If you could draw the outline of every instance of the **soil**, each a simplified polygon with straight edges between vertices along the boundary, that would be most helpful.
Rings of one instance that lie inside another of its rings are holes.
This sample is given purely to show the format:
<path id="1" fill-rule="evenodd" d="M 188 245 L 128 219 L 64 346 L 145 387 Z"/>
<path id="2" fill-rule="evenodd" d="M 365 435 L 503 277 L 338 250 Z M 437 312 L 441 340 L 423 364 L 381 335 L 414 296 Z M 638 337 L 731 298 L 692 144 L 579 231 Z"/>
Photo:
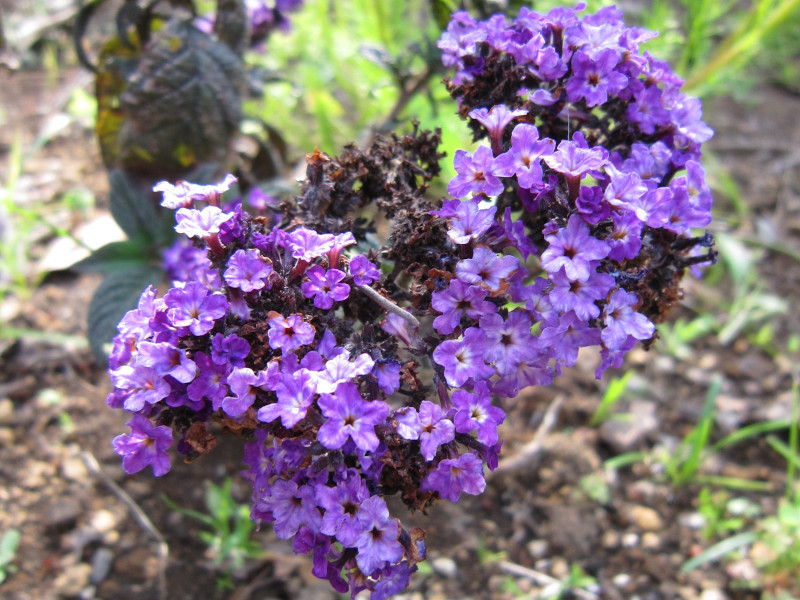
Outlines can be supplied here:
<path id="1" fill-rule="evenodd" d="M 427 529 L 428 566 L 414 578 L 404 597 L 423 600 L 543 597 L 578 568 L 596 581 L 561 597 L 624 599 L 758 599 L 770 585 L 800 597 L 797 580 L 754 580 L 753 557 L 710 563 L 685 574 L 679 567 L 714 541 L 704 537 L 697 502 L 700 484 L 673 486 L 658 458 L 678 444 L 697 422 L 711 380 L 721 378 L 713 440 L 745 424 L 789 415 L 792 364 L 785 352 L 769 353 L 741 336 L 723 346 L 713 334 L 694 343 L 690 358 L 675 359 L 660 348 L 633 351 L 625 368 L 636 372 L 615 412 L 634 416 L 597 427 L 589 424 L 612 372 L 599 382 L 594 379 L 595 358 L 587 354 L 552 387 L 528 391 L 505 406 L 509 415 L 502 431 L 504 471 L 489 478 L 486 494 L 453 504 L 441 501 L 425 515 L 408 513 L 405 523 Z M 324 599 L 337 597 L 324 582 L 314 580 L 309 559 L 297 556 L 267 528 L 255 536 L 266 552 L 232 577 L 232 589 L 222 586 L 223 575 L 196 534 L 202 528 L 164 505 L 162 494 L 181 506 L 203 511 L 207 480 L 219 484 L 234 475 L 234 496 L 245 502 L 250 493 L 239 479 L 241 448 L 233 439 L 190 465 L 176 464 L 168 475 L 154 480 L 148 472 L 126 477 L 109 443 L 125 430 L 125 416 L 104 406 L 110 386 L 104 367 L 95 363 L 84 342 L 86 309 L 99 278 L 63 271 L 49 277 L 27 298 L 4 301 L 6 325 L 30 333 L 0 342 L 0 530 L 17 529 L 23 538 L 0 594 L 6 600 L 85 599 Z M 706 106 L 705 116 L 717 133 L 708 150 L 720 167 L 709 172 L 718 182 L 723 169 L 735 178 L 749 212 L 742 218 L 731 201 L 717 193 L 717 232 L 736 224 L 738 236 L 751 239 L 762 254 L 758 283 L 762 290 L 791 301 L 800 297 L 800 126 L 800 98 L 766 87 L 750 107 L 722 99 Z M 78 184 L 92 190 L 98 201 L 88 215 L 69 214 L 62 223 L 71 229 L 107 214 L 105 178 L 91 132 L 73 121 L 25 163 L 19 183 L 24 202 L 43 202 L 55 210 L 59 196 Z M 0 151 L 7 158 L 17 131 L 29 145 L 54 111 L 63 111 L 65 93 L 87 80 L 74 72 L 49 83 L 44 73 L 20 73 L 0 79 L 6 125 L 0 129 Z M 785 485 L 785 463 L 761 438 L 741 443 L 706 460 L 700 473 L 765 482 L 769 493 L 729 492 L 753 500 L 764 514 L 772 514 Z M 686 282 L 686 304 L 673 317 L 689 318 L 719 309 L 733 294 L 729 283 Z M 783 348 L 792 335 L 800 335 L 800 321 L 791 310 L 774 320 L 773 347 Z M 644 458 L 616 471 L 604 468 L 604 460 L 633 451 L 645 452 Z M 35 240 L 34 259 L 43 256 L 55 241 L 46 231 Z M 131 506 L 138 506 L 152 523 L 152 531 L 135 520 Z M 159 535 L 169 548 L 167 560 L 159 559 Z M 128 504 L 110 486 L 117 485 L 132 498 Z M 100 466 L 99 476 L 90 470 L 92 456 Z M 159 588 L 162 567 L 169 591 Z"/>

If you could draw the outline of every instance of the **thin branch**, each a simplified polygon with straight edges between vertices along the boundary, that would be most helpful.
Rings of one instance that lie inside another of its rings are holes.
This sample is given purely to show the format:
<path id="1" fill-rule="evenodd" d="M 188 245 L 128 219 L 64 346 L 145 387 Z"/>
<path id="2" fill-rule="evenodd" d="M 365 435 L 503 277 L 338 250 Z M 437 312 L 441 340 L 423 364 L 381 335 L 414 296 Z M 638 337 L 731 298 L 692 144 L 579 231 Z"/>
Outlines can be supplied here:
<path id="1" fill-rule="evenodd" d="M 157 552 L 159 568 L 158 575 L 159 599 L 167 600 L 167 583 L 166 572 L 168 561 L 169 547 L 165 539 L 139 505 L 118 485 L 104 473 L 103 473 L 97 460 L 91 452 L 83 451 L 80 456 L 89 471 L 106 485 L 112 493 L 126 505 L 131 515 L 140 527 L 148 533 L 157 543 Z"/>
<path id="2" fill-rule="evenodd" d="M 370 287 L 365 285 L 361 286 L 356 286 L 365 294 L 388 311 L 393 313 L 401 317 L 414 327 L 420 328 L 420 323 L 414 315 L 399 306 Z"/>
<path id="3" fill-rule="evenodd" d="M 543 418 L 532 439 L 515 454 L 502 460 L 494 471 L 490 473 L 489 477 L 494 478 L 501 475 L 516 473 L 530 466 L 534 460 L 544 449 L 543 440 L 556 426 L 563 401 L 563 396 L 557 396 L 547 408 Z"/>
<path id="4" fill-rule="evenodd" d="M 563 587 L 564 583 L 558 579 L 546 574 L 503 559 L 498 564 L 499 568 L 503 571 L 509 574 L 529 579 L 533 581 L 538 585 L 543 586 L 558 585 Z M 598 600 L 598 595 L 579 588 L 572 587 L 568 590 L 572 595 L 583 600 Z"/>

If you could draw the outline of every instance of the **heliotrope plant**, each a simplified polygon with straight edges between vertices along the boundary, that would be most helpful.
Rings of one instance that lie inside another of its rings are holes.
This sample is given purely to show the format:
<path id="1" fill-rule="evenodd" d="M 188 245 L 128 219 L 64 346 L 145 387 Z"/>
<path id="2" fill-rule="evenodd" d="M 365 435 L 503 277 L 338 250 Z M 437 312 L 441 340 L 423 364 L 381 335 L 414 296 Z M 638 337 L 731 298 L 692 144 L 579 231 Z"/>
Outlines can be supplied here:
<path id="1" fill-rule="evenodd" d="M 187 460 L 212 450 L 217 441 L 208 424 L 247 438 L 244 475 L 253 485 L 251 518 L 272 524 L 279 538 L 292 539 L 295 552 L 313 555 L 313 573 L 352 595 L 368 588 L 376 600 L 403 590 L 425 554 L 423 530 L 407 531 L 389 511 L 384 498 L 397 493 L 408 507 L 422 511 L 439 497 L 455 502 L 463 494 L 478 495 L 485 489 L 484 469 L 497 467 L 501 443 L 498 432 L 508 401 L 529 385 L 547 385 L 588 346 L 600 350 L 598 377 L 636 344 L 653 339 L 654 325 L 679 298 L 678 284 L 686 269 L 715 259 L 710 237 L 691 233 L 710 222 L 711 196 L 699 164 L 700 146 L 712 133 L 700 119 L 700 102 L 680 93 L 681 82 L 666 66 L 638 49 L 652 33 L 625 27 L 616 8 L 580 17 L 581 7 L 540 14 L 524 9 L 514 22 L 498 14 L 483 23 L 457 12 L 439 43 L 446 64 L 457 70 L 449 86 L 481 145 L 456 152 L 448 199 L 435 202 L 426 198 L 427 183 L 438 174 L 438 131 L 381 137 L 365 152 L 350 146 L 336 159 L 316 151 L 307 156 L 307 175 L 298 198 L 256 217 L 237 205 L 222 208 L 220 198 L 231 178 L 215 186 L 160 183 L 165 205 L 176 208 L 177 229 L 193 241 L 172 257 L 174 285 L 162 298 L 150 287 L 120 324 L 109 364 L 113 388 L 108 405 L 132 412 L 131 433 L 117 437 L 113 444 L 129 474 L 151 466 L 156 476 L 168 472 L 170 442 Z M 375 223 L 360 216 L 369 205 L 391 224 L 389 234 L 378 249 Z"/>

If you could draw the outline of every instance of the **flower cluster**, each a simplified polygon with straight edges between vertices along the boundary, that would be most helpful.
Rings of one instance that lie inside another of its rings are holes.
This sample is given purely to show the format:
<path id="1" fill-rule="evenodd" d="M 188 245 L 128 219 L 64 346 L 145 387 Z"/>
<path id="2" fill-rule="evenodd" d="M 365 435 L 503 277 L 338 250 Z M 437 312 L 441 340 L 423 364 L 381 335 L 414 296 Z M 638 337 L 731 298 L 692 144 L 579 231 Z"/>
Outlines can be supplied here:
<path id="1" fill-rule="evenodd" d="M 457 150 L 454 161 L 456 173 L 447 188 L 453 198 L 432 214 L 449 219 L 450 239 L 461 248 L 461 259 L 447 288 L 433 293 L 432 307 L 440 313 L 433 325 L 446 339 L 433 354 L 450 385 L 462 386 L 485 380 L 495 394 L 512 395 L 527 385 L 545 383 L 563 367 L 573 365 L 582 346 L 600 346 L 602 359 L 597 376 L 611 366 L 619 366 L 625 353 L 638 342 L 652 339 L 658 321 L 678 299 L 678 283 L 686 267 L 714 260 L 713 250 L 703 254 L 698 249 L 712 245 L 708 235 L 692 239 L 692 229 L 710 224 L 712 198 L 699 162 L 700 146 L 714 133 L 702 122 L 700 102 L 681 93 L 681 81 L 663 64 L 638 48 L 655 34 L 626 26 L 613 6 L 580 18 L 578 9 L 557 8 L 543 15 L 524 8 L 513 22 L 499 14 L 479 23 L 464 12 L 456 13 L 439 42 L 445 65 L 457 69 L 449 87 L 478 139 L 489 138 L 473 152 Z M 514 311 L 496 309 L 513 301 Z"/>
<path id="2" fill-rule="evenodd" d="M 421 510 L 440 497 L 450 501 L 484 492 L 484 469 L 497 467 L 505 412 L 497 405 L 530 385 L 545 385 L 576 360 L 580 347 L 597 346 L 602 356 L 598 377 L 636 344 L 654 337 L 654 323 L 678 300 L 678 283 L 686 268 L 713 259 L 709 236 L 692 237 L 691 229 L 708 224 L 711 196 L 699 164 L 700 145 L 711 133 L 699 118 L 699 104 L 679 93 L 680 82 L 666 67 L 637 50 L 648 33 L 626 28 L 613 8 L 580 19 L 574 10 L 562 9 L 543 16 L 526 10 L 511 24 L 501 15 L 481 23 L 457 12 L 440 42 L 446 64 L 458 68 L 450 88 L 478 137 L 490 143 L 454 154 L 455 176 L 446 188 L 452 197 L 436 203 L 426 198 L 428 182 L 438 174 L 438 131 L 379 137 L 366 152 L 351 146 L 335 159 L 316 151 L 306 157 L 307 173 L 296 201 L 263 206 L 281 215 L 253 216 L 239 204 L 223 206 L 219 198 L 235 179 L 212 185 L 159 183 L 165 206 L 176 209 L 176 230 L 188 239 L 166 256 L 174 286 L 161 298 L 150 288 L 120 323 L 109 362 L 113 390 L 107 403 L 131 412 L 130 432 L 112 443 L 129 474 L 150 466 L 156 476 L 169 471 L 169 446 L 189 460 L 213 450 L 218 429 L 245 437 L 245 477 L 253 485 L 251 518 L 272 524 L 278 537 L 293 540 L 294 551 L 313 556 L 313 572 L 340 592 L 368 590 L 378 600 L 403 590 L 425 554 L 424 530 L 408 530 L 390 513 L 384 497 L 397 493 L 409 508 Z M 380 240 L 376 223 L 360 216 L 371 205 L 391 224 L 389 234 Z"/>

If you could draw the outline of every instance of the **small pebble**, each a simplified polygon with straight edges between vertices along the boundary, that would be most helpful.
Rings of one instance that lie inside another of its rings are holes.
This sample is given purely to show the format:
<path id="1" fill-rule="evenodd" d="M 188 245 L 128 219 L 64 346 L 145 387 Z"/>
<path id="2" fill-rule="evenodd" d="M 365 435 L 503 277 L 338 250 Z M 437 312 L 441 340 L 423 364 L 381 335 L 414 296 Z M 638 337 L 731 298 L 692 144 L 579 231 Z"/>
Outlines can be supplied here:
<path id="1" fill-rule="evenodd" d="M 88 585 L 91 571 L 91 566 L 86 563 L 78 563 L 67 567 L 58 575 L 53 583 L 55 590 L 62 596 L 70 597 L 79 595 L 82 589 Z"/>
<path id="2" fill-rule="evenodd" d="M 699 512 L 691 512 L 689 513 L 685 512 L 678 515 L 678 522 L 681 527 L 691 530 L 699 530 L 703 528 L 705 524 L 705 519 Z"/>
<path id="3" fill-rule="evenodd" d="M 104 581 L 110 571 L 113 560 L 113 554 L 110 549 L 101 547 L 97 549 L 92 557 L 91 564 L 91 572 L 88 580 L 94 585 L 97 585 L 103 581 Z"/>
<path id="4" fill-rule="evenodd" d="M 658 513 L 654 510 L 648 507 L 638 505 L 632 507 L 630 510 L 630 518 L 638 527 L 646 531 L 655 531 L 663 529 L 663 521 Z"/>
<path id="5" fill-rule="evenodd" d="M 549 550 L 549 544 L 547 540 L 539 539 L 530 541 L 526 547 L 531 558 L 535 559 L 539 559 L 544 557 L 548 554 Z"/>
<path id="6" fill-rule="evenodd" d="M 612 579 L 613 584 L 618 587 L 622 588 L 628 586 L 631 582 L 631 576 L 625 573 L 621 573 L 616 575 Z"/>
<path id="7" fill-rule="evenodd" d="M 550 571 L 552 576 L 558 579 L 563 579 L 569 576 L 570 571 L 569 566 L 567 562 L 564 558 L 560 557 L 555 557 L 552 561 L 552 565 Z"/>
<path id="8" fill-rule="evenodd" d="M 714 588 L 712 589 L 707 589 L 702 592 L 700 596 L 700 600 L 729 600 L 729 598 L 724 592 L 719 589 Z"/>
<path id="9" fill-rule="evenodd" d="M 453 578 L 457 573 L 458 569 L 454 560 L 448 557 L 440 557 L 431 561 L 431 566 L 436 573 L 447 578 Z"/>
<path id="10" fill-rule="evenodd" d="M 612 530 L 608 530 L 603 533 L 602 538 L 602 546 L 607 549 L 613 549 L 618 547 L 620 543 L 620 536 L 618 532 Z"/>
<path id="11" fill-rule="evenodd" d="M 77 499 L 66 497 L 56 502 L 50 504 L 46 512 L 45 518 L 45 522 L 48 528 L 57 529 L 66 529 L 70 527 L 75 523 L 82 512 L 82 508 L 81 504 Z"/>
<path id="12" fill-rule="evenodd" d="M 14 406 L 12 401 L 7 398 L 3 398 L 0 402 L 0 425 L 12 425 L 14 421 Z"/>
<path id="13" fill-rule="evenodd" d="M 661 540 L 659 536 L 652 532 L 647 532 L 643 534 L 641 539 L 642 547 L 648 549 L 654 549 L 659 548 L 661 544 Z"/>
<path id="14" fill-rule="evenodd" d="M 61 474 L 65 479 L 73 481 L 85 481 L 88 477 L 88 471 L 83 461 L 77 457 L 69 457 L 62 462 L 61 469 Z"/>
<path id="15" fill-rule="evenodd" d="M 621 541 L 623 547 L 628 548 L 636 547 L 639 543 L 639 537 L 636 533 L 628 532 L 623 535 Z"/>

